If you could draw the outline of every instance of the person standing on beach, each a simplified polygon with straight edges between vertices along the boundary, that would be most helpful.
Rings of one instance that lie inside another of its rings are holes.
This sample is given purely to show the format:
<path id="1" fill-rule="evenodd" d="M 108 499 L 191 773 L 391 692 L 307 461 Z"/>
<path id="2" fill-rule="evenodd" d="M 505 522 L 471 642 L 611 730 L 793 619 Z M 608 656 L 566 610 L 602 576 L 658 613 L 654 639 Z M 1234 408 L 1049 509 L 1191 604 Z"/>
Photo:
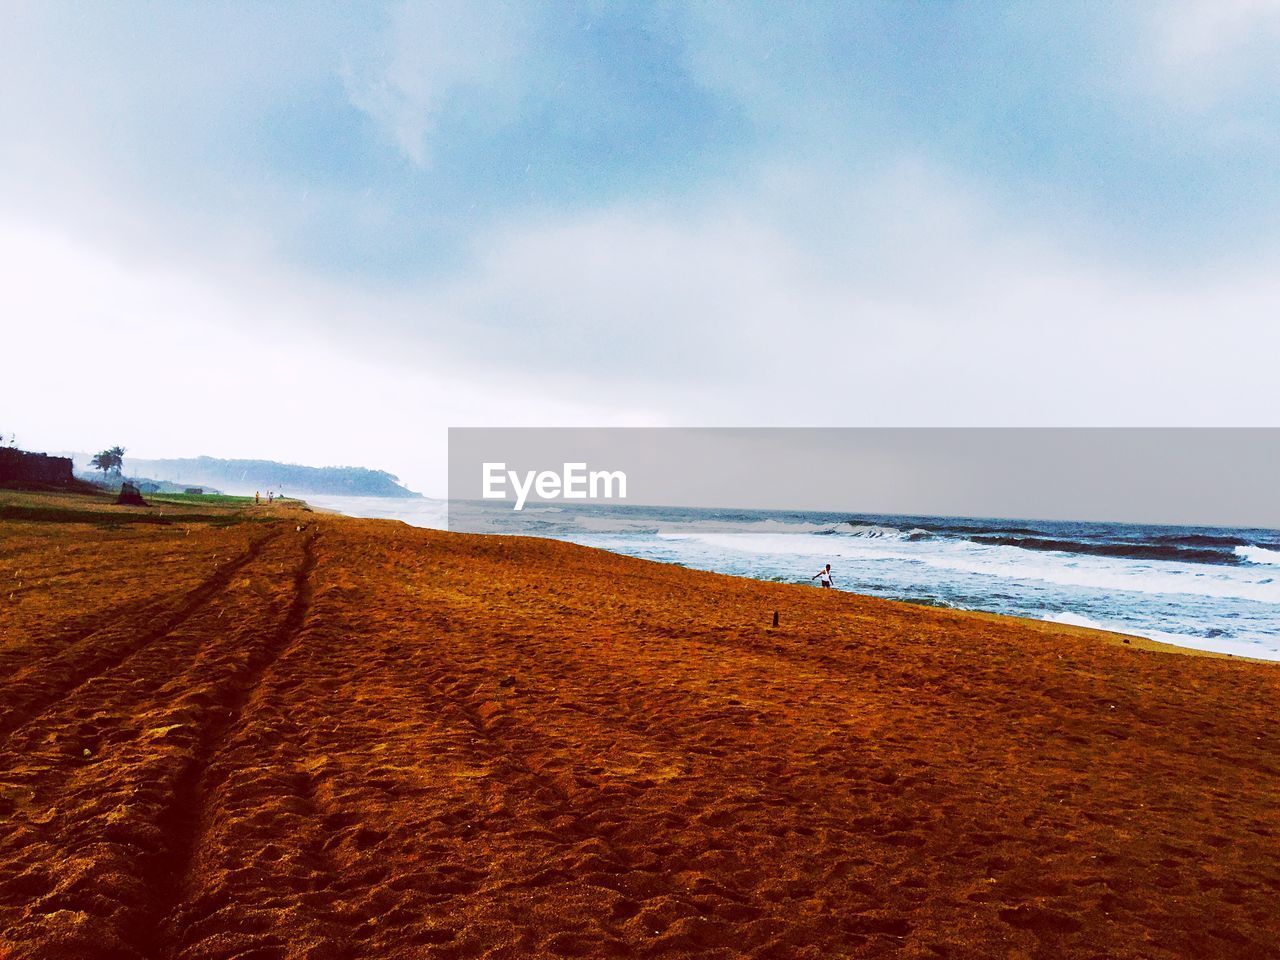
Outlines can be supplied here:
<path id="1" fill-rule="evenodd" d="M 820 579 L 820 585 L 824 588 L 832 588 L 833 584 L 830 564 L 828 563 L 819 573 L 814 575 L 811 579 Z"/>

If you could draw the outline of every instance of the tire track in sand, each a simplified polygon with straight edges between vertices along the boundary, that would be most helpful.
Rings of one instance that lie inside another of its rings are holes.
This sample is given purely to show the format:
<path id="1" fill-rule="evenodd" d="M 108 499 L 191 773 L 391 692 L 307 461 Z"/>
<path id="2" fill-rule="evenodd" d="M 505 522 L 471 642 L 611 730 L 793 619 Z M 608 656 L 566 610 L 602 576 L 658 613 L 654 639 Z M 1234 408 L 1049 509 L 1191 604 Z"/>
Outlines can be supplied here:
<path id="1" fill-rule="evenodd" d="M 213 814 L 210 801 L 221 781 L 215 761 L 231 737 L 268 671 L 298 636 L 307 618 L 313 594 L 312 575 L 316 562 L 314 542 L 318 534 L 310 534 L 303 542 L 301 561 L 294 576 L 294 594 L 288 610 L 275 635 L 248 661 L 242 681 L 227 699 L 219 717 L 205 727 L 196 746 L 191 761 L 175 785 L 173 800 L 158 825 L 168 840 L 166 853 L 153 865 L 146 880 L 154 898 L 150 922 L 138 925 L 137 951 L 146 958 L 180 958 L 183 954 L 182 910 L 195 888 L 194 867 Z"/>
<path id="2" fill-rule="evenodd" d="M 253 541 L 245 551 L 219 568 L 188 594 L 177 609 L 141 633 L 134 641 L 116 645 L 92 643 L 100 634 L 119 631 L 120 627 L 111 627 L 87 632 L 54 654 L 20 670 L 0 688 L 0 701 L 8 705 L 0 717 L 0 745 L 4 744 L 13 732 L 73 695 L 93 679 L 121 665 L 135 654 L 174 631 L 203 607 L 227 589 L 236 574 L 255 559 L 268 544 L 280 536 L 280 530 L 275 530 Z"/>
<path id="3" fill-rule="evenodd" d="M 591 805 L 584 805 L 535 761 L 540 746 L 550 746 L 532 722 L 504 724 L 500 715 L 487 718 L 482 705 L 487 698 L 482 689 L 486 676 L 457 661 L 443 663 L 421 677 L 424 688 L 448 712 L 464 721 L 477 735 L 476 747 L 509 772 L 507 782 L 537 809 L 536 819 L 560 840 L 565 866 L 550 868 L 513 885 L 527 889 L 576 877 L 615 891 L 624 898 L 596 932 L 559 931 L 550 941 L 536 945 L 536 955 L 561 954 L 574 955 L 598 947 L 601 934 L 614 940 L 613 946 L 623 948 L 625 941 L 624 925 L 651 904 L 674 900 L 697 914 L 697 919 L 678 930 L 672 927 L 660 941 L 660 950 L 684 951 L 700 947 L 731 947 L 734 939 L 727 925 L 714 915 L 719 905 L 750 909 L 751 897 L 726 880 L 711 891 L 698 891 L 686 884 L 667 865 L 644 852 L 625 849 L 614 840 L 610 830 L 598 828 L 593 822 Z M 511 735 L 511 728 L 519 728 L 520 736 Z"/>

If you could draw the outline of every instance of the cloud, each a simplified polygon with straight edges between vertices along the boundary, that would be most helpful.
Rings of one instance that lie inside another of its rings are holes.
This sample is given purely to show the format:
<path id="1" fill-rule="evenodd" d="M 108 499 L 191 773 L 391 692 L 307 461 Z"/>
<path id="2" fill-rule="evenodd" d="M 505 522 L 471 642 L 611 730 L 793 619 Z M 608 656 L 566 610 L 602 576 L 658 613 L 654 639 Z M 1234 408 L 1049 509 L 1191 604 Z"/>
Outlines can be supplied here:
<path id="1" fill-rule="evenodd" d="M 496 0 L 445 0 L 429 4 L 402 4 L 394 10 L 388 26 L 366 50 L 349 58 L 342 71 L 349 101 L 383 128 L 404 156 L 420 167 L 429 161 L 433 136 L 444 115 L 455 110 L 461 123 L 483 126 L 499 115 L 513 111 L 520 98 L 520 72 L 516 69 L 530 42 L 531 22 L 520 6 Z"/>
<path id="2" fill-rule="evenodd" d="M 1229 97 L 1260 94 L 1269 98 L 1274 94 L 1274 67 L 1280 48 L 1280 0 L 1182 0 L 1169 5 L 1154 5 L 1147 10 L 1144 33 L 1148 56 L 1157 84 L 1173 93 L 1185 107 L 1204 112 Z"/>
<path id="3" fill-rule="evenodd" d="M 537 377 L 461 364 L 447 352 L 404 340 L 398 346 L 361 333 L 401 307 L 385 297 L 333 286 L 264 265 L 252 273 L 223 264 L 114 246 L 109 251 L 55 229 L 27 222 L 0 218 L 0 258 L 7 268 L 0 310 L 7 319 L 0 396 L 5 432 L 17 432 L 20 443 L 43 449 L 96 449 L 107 443 L 123 442 L 135 456 L 247 456 L 314 464 L 351 464 L 388 469 L 419 490 L 443 496 L 446 427 L 502 423 L 521 425 L 649 424 L 656 417 L 624 397 L 606 407 L 585 406 Z"/>
<path id="4" fill-rule="evenodd" d="M 658 395 L 671 423 L 963 424 L 1266 424 L 1278 411 L 1266 384 L 1270 352 L 1280 349 L 1280 333 L 1267 320 L 1280 291 L 1275 250 L 1251 263 L 1171 274 L 1128 264 L 1107 248 L 1073 251 L 1050 233 L 1011 222 L 977 192 L 910 162 L 860 184 L 830 185 L 807 199 L 772 193 L 768 187 L 693 211 L 626 207 L 510 230 L 481 244 L 483 255 L 445 290 L 424 293 L 434 316 L 451 318 L 429 336 L 476 361 L 594 384 L 593 396 Z"/>
<path id="5" fill-rule="evenodd" d="M 1273 43 L 1280 38 L 1280 3 L 1275 0 L 1182 0 L 1165 8 L 1161 13 L 1153 16 L 1155 31 L 1164 60 L 1171 68 L 1222 67 L 1222 61 L 1239 53 L 1242 48 Z"/>
<path id="6" fill-rule="evenodd" d="M 741 368 L 760 349 L 758 318 L 784 315 L 792 299 L 783 291 L 802 280 L 804 269 L 786 241 L 761 224 L 730 214 L 683 219 L 623 206 L 545 224 L 510 226 L 480 244 L 479 260 L 436 295 L 439 313 L 456 319 L 457 347 L 472 339 L 487 356 L 501 356 L 508 363 L 626 382 L 663 382 L 696 374 L 717 379 L 734 366 Z"/>
<path id="7" fill-rule="evenodd" d="M 19 319 L 5 349 L 45 363 L 16 365 L 0 386 L 0 407 L 20 413 L 6 429 L 55 449 L 122 441 L 138 454 L 260 456 L 314 463 L 353 463 L 392 470 L 428 493 L 442 490 L 445 428 L 463 425 L 1266 425 L 1279 415 L 1272 385 L 1280 331 L 1271 321 L 1280 292 L 1278 251 L 1259 251 L 1251 261 L 1173 273 L 1144 271 L 1110 249 L 1070 246 L 1052 232 L 1017 221 L 984 191 L 913 158 L 849 182 L 834 177 L 817 189 L 807 168 L 767 167 L 751 182 L 691 204 L 624 204 L 507 224 L 476 236 L 473 257 L 443 278 L 389 288 L 324 279 L 263 258 L 253 265 L 202 256 L 198 249 L 135 247 L 17 220 L 0 221 L 0 254 L 14 278 L 3 292 L 4 313 Z"/>
<path id="8" fill-rule="evenodd" d="M 448 424 L 912 425 L 1267 424 L 1279 417 L 1271 367 L 1279 351 L 1280 251 L 1249 236 L 1239 198 L 1264 211 L 1276 177 L 1234 166 L 1198 221 L 1195 207 L 1220 159 L 1168 173 L 1172 148 L 1156 131 L 1127 168 L 1108 124 L 1130 119 L 1095 107 L 1095 89 L 1069 86 L 1090 60 L 1052 48 L 1056 72 L 1022 72 L 957 39 L 951 71 L 928 72 L 862 22 L 846 34 L 870 40 L 845 56 L 822 19 L 779 14 L 725 21 L 712 7 L 690 27 L 676 14 L 652 24 L 581 17 L 569 56 L 536 18 L 515 6 L 397 6 L 384 24 L 309 21 L 302 41 L 260 19 L 233 32 L 234 58 L 217 42 L 213 13 L 115 32 L 31 5 L 21 37 L 0 38 L 0 75 L 13 81 L 0 120 L 20 134 L 0 145 L 0 255 L 8 267 L 0 311 L 17 320 L 6 350 L 31 359 L 0 380 L 0 407 L 20 414 L 7 429 L 56 448 L 122 441 L 138 453 L 252 455 L 386 467 L 431 491 Z M 1253 44 L 1233 19 L 1204 50 L 1179 45 L 1151 18 L 1122 41 L 1144 70 L 1158 63 L 1231 63 Z M 564 161 L 537 184 L 512 187 L 505 155 L 484 163 L 493 145 Z M 1053 208 L 1028 201 L 1025 187 L 1051 192 L 1068 154 L 1085 185 Z M 648 99 L 637 92 L 676 60 L 712 98 L 692 96 L 682 80 Z M 917 94 L 968 85 L 947 117 L 913 112 Z M 639 170 L 667 120 L 680 120 L 675 139 L 695 145 Z M 1181 256 L 1158 214 L 1184 210 L 1193 253 Z M 1141 250 L 1123 244 L 1115 208 L 1133 194 Z M 724 100 L 749 115 L 755 138 L 721 130 Z M 550 99 L 570 134 L 525 130 Z M 590 108 L 615 96 L 629 108 L 612 127 Z M 621 150 L 638 165 L 634 179 L 620 178 L 607 159 Z M 1072 202 L 1105 179 L 1115 188 L 1088 208 Z M 298 254 L 298 237 L 330 245 L 314 258 Z M 1200 228 L 1216 216 L 1231 234 L 1224 243 Z M 1097 127 L 1057 127 L 1084 112 Z M 1141 110 L 1165 117 L 1143 88 Z M 278 128 L 291 124 L 296 138 L 282 149 Z M 1208 125 L 1187 114 L 1175 133 Z M 378 271 L 381 253 L 404 268 Z"/>

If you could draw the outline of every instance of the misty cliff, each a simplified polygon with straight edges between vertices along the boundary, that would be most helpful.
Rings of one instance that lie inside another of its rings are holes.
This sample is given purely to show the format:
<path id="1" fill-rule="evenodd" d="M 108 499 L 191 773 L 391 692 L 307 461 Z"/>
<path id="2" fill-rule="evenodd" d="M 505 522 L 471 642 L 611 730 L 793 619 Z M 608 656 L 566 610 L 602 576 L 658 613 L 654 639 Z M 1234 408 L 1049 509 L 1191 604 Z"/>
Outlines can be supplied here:
<path id="1" fill-rule="evenodd" d="M 149 460 L 125 457 L 124 472 L 129 475 L 152 477 L 184 485 L 214 487 L 229 493 L 246 493 L 274 491 L 288 495 L 322 494 L 344 496 L 415 497 L 420 496 L 400 484 L 397 477 L 385 471 L 345 466 L 316 467 L 281 463 L 267 460 L 225 459 L 203 456 L 194 458 Z"/>

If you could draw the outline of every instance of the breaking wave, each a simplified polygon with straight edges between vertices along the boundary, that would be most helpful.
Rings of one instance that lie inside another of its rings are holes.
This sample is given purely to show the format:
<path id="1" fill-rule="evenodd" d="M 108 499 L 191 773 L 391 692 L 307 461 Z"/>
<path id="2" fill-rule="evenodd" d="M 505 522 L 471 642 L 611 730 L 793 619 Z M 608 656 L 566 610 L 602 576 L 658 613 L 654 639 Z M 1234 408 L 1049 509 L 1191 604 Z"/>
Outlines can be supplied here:
<path id="1" fill-rule="evenodd" d="M 1280 550 L 1270 549 L 1259 546 L 1247 545 L 1235 547 L 1234 553 L 1248 563 L 1263 565 L 1280 565 Z"/>
<path id="2" fill-rule="evenodd" d="M 1030 550 L 1071 553 L 1143 560 L 1166 560 L 1192 563 L 1231 564 L 1240 562 L 1236 554 L 1210 548 L 1178 546 L 1170 543 L 1096 542 L 1075 539 L 1065 540 L 1036 537 L 1008 536 L 1001 534 L 978 534 L 973 537 L 974 541 L 986 544 L 1015 547 Z"/>

